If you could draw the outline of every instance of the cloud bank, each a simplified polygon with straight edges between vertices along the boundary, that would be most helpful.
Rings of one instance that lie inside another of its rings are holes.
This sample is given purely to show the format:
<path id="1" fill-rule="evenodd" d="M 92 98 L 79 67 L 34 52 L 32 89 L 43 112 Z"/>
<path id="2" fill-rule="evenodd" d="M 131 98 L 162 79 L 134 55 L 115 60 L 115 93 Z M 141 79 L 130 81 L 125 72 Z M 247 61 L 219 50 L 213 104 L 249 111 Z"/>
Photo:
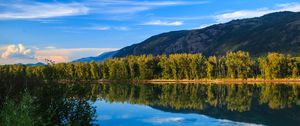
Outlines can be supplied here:
<path id="1" fill-rule="evenodd" d="M 5 4 L 1 4 L 0 7 L 2 7 L 4 11 L 0 12 L 0 19 L 29 19 L 42 18 L 46 18 L 61 17 L 66 16 L 83 15 L 88 14 L 89 10 L 89 8 L 81 4 L 77 3 L 45 3 L 31 2 L 29 3 L 23 3 Z"/>
<path id="2" fill-rule="evenodd" d="M 160 7 L 170 6 L 191 5 L 202 4 L 206 4 L 208 1 L 195 1 L 191 2 L 183 1 L 164 1 L 166 0 L 158 1 L 149 1 L 127 0 L 92 0 L 76 2 L 60 2 L 56 1 L 52 2 L 38 2 L 30 0 L 26 1 L 19 1 L 12 2 L 8 1 L 4 1 L 0 5 L 0 19 L 12 20 L 17 19 L 34 19 L 51 18 L 69 16 L 87 15 L 92 14 L 118 15 L 121 14 L 132 14 L 153 9 Z"/>
<path id="3" fill-rule="evenodd" d="M 17 44 L 19 45 L 11 45 L 7 46 L 7 47 L 3 53 L 2 52 L 1 58 L 5 59 L 12 58 L 27 58 L 31 59 L 33 58 L 33 54 L 32 50 L 27 48 L 23 45 L 21 44 Z"/>
<path id="4" fill-rule="evenodd" d="M 1 56 L 0 60 L 0 64 L 4 64 L 29 63 L 44 62 L 46 58 L 55 61 L 56 63 L 65 62 L 69 62 L 79 58 L 91 56 L 96 56 L 104 52 L 113 51 L 118 50 L 115 48 L 64 48 L 58 48 L 51 46 L 43 47 L 39 48 L 27 47 L 22 44 L 13 44 L 9 45 L 4 45 L 0 46 L 0 52 Z"/>

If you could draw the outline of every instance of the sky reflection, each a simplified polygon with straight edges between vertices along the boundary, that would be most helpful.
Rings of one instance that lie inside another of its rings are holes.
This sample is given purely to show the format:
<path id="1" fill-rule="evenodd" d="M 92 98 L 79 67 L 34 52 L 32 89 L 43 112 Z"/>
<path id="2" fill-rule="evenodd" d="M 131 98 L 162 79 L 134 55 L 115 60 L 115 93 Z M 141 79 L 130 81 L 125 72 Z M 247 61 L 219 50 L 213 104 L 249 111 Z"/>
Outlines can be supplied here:
<path id="1" fill-rule="evenodd" d="M 236 122 L 224 119 L 218 119 L 203 115 L 199 114 L 192 114 L 194 113 L 189 114 L 166 112 L 159 110 L 153 108 L 148 106 L 126 103 L 116 102 L 110 103 L 103 100 L 98 100 L 92 105 L 96 107 L 96 118 L 101 126 L 139 126 L 179 126 L 183 125 L 196 126 L 208 126 L 206 125 L 215 126 L 233 126 L 231 125 L 240 126 L 250 126 L 248 125 L 255 126 L 262 124 L 255 124 L 239 122 Z"/>

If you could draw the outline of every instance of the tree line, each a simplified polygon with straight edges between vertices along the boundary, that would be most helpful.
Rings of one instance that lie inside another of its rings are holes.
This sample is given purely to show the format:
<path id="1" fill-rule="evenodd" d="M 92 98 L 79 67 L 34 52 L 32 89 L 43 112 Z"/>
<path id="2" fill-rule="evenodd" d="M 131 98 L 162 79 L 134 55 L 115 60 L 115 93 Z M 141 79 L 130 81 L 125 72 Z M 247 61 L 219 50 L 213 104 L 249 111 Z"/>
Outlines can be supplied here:
<path id="1" fill-rule="evenodd" d="M 237 52 L 229 52 L 223 56 L 212 56 L 206 57 L 201 54 L 176 54 L 155 56 L 149 55 L 133 56 L 129 56 L 121 58 L 112 58 L 102 62 L 76 63 L 66 63 L 50 64 L 42 66 L 10 65 L 0 65 L 0 81 L 7 81 L 38 80 L 98 80 L 102 79 L 117 80 L 137 80 L 160 79 L 172 79 L 176 80 L 187 79 L 191 80 L 198 79 L 224 79 L 222 78 L 239 79 L 257 78 L 266 79 L 293 78 L 300 78 L 300 57 L 294 57 L 294 56 L 277 53 L 269 53 L 265 56 L 257 57 L 251 57 L 248 52 L 239 51 Z"/>

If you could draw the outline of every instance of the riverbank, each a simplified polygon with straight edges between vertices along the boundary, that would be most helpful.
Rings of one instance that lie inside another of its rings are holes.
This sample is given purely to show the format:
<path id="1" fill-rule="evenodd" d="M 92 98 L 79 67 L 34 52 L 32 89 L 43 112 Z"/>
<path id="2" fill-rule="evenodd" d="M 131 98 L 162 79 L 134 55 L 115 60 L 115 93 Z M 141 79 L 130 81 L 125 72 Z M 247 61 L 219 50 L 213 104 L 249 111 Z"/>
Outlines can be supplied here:
<path id="1" fill-rule="evenodd" d="M 276 79 L 272 80 L 258 79 L 226 79 L 204 79 L 200 80 L 146 80 L 143 82 L 152 83 L 184 83 L 225 83 L 223 84 L 232 83 L 242 83 L 240 84 L 247 83 L 295 83 L 300 84 L 300 79 Z"/>
<path id="2" fill-rule="evenodd" d="M 268 83 L 277 84 L 275 83 L 282 84 L 300 84 L 300 79 L 289 79 L 291 78 L 285 79 L 254 79 L 250 78 L 252 79 L 208 79 L 190 80 L 185 80 L 187 79 L 181 80 L 175 80 L 161 79 L 143 80 L 106 80 L 108 79 L 102 80 L 96 80 L 91 82 L 95 82 L 106 83 L 111 82 L 125 82 L 142 83 L 210 83 L 227 84 L 243 84 Z"/>

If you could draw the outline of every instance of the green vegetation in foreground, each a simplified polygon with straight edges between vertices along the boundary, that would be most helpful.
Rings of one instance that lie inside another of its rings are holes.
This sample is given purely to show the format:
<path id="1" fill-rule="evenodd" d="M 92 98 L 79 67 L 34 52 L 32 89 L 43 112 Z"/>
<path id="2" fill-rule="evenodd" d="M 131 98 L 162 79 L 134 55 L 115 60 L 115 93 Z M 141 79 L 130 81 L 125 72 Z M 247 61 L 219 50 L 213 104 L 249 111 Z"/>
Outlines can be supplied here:
<path id="1" fill-rule="evenodd" d="M 25 126 L 46 125 L 46 122 L 43 122 L 41 116 L 40 118 L 37 114 L 36 116 L 36 109 L 37 109 L 35 105 L 33 105 L 33 98 L 27 93 L 25 93 L 21 99 L 19 103 L 11 99 L 7 99 L 4 104 L 3 108 L 1 110 L 0 119 L 0 124 L 3 126 Z"/>
<path id="2" fill-rule="evenodd" d="M 87 98 L 81 98 L 76 95 L 83 95 L 89 93 L 82 87 L 74 86 L 71 84 L 67 86 L 71 87 L 64 87 L 64 85 L 58 85 L 52 82 L 50 86 L 46 83 L 42 83 L 36 82 L 35 86 L 29 90 L 24 93 L 17 93 L 13 90 L 10 95 L 5 98 L 5 100 L 0 100 L 0 125 L 3 126 L 58 126 L 62 125 L 67 126 L 83 126 L 94 125 L 95 120 L 95 108 L 90 105 Z M 5 91 L 1 91 L 0 97 L 3 97 L 3 95 L 8 93 Z M 13 88 L 18 88 L 18 85 L 15 85 L 15 83 L 11 83 L 9 84 L 16 87 Z M 2 84 L 3 87 L 5 84 Z"/>
<path id="3" fill-rule="evenodd" d="M 268 79 L 291 78 L 300 78 L 300 57 L 294 57 L 290 55 L 286 55 L 277 53 L 270 53 L 266 56 L 255 58 L 250 56 L 250 53 L 239 51 L 237 52 L 229 52 L 224 56 L 219 57 L 211 56 L 207 58 L 201 54 L 178 54 L 155 56 L 150 55 L 134 56 L 130 56 L 122 58 L 115 58 L 107 60 L 103 62 L 77 63 L 67 63 L 51 64 L 44 66 L 36 66 L 32 67 L 23 65 L 4 65 L 0 66 L 0 78 L 3 82 L 7 81 L 38 80 L 98 80 L 102 79 L 119 80 L 139 80 L 162 79 L 173 79 L 177 80 L 186 79 L 192 80 L 197 79 L 218 79 L 222 78 L 239 79 L 255 78 Z"/>

